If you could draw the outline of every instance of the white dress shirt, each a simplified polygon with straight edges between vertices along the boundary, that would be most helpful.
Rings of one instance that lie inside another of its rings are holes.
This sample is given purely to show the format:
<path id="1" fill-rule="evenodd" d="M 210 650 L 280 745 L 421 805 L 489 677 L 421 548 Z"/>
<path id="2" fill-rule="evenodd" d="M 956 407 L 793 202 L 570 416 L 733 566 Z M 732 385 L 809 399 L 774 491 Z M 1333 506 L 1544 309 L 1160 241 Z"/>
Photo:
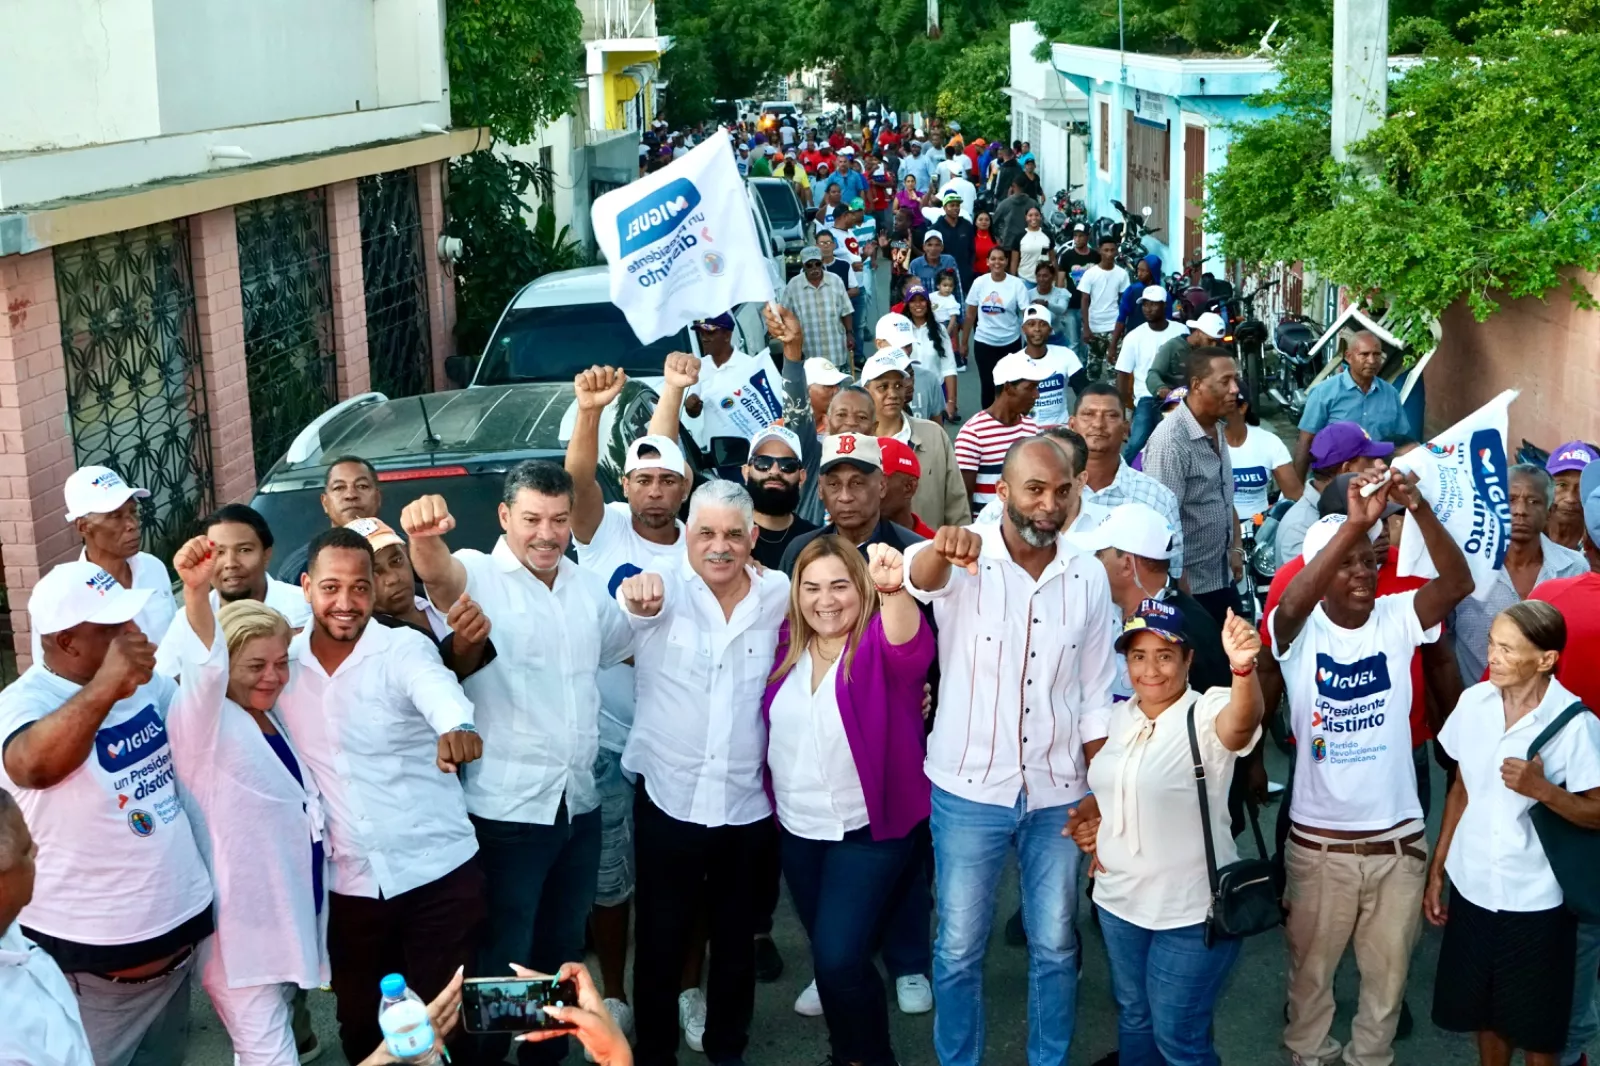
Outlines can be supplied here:
<path id="1" fill-rule="evenodd" d="M 0 1063 L 24 1066 L 95 1066 L 74 993 L 54 960 L 25 936 L 16 922 L 0 933 L 0 1004 L 4 1004 L 5 1023 L 0 1025 Z"/>
<path id="2" fill-rule="evenodd" d="M 497 657 L 463 683 L 476 709 L 476 724 L 484 740 L 483 758 L 465 767 L 462 775 L 468 812 L 485 819 L 552 825 L 564 795 L 569 817 L 588 813 L 600 805 L 592 770 L 598 751 L 599 694 L 596 685 L 598 669 L 621 662 L 631 654 L 632 632 L 599 576 L 562 557 L 550 589 L 515 556 L 502 535 L 490 555 L 465 548 L 454 553 L 467 572 L 466 591 L 490 619 Z"/>
<path id="3" fill-rule="evenodd" d="M 311 651 L 309 627 L 290 644 L 291 678 L 280 696 L 277 711 L 298 754 L 311 769 L 322 792 L 326 821 L 331 891 L 350 896 L 388 898 L 433 881 L 456 869 L 476 853 L 477 845 L 457 776 L 441 772 L 436 765 L 438 736 L 474 722 L 474 708 L 428 638 L 410 627 L 391 628 L 370 621 L 348 657 L 329 676 Z"/>
<path id="4" fill-rule="evenodd" d="M 665 594 L 659 614 L 648 618 L 626 614 L 636 636 L 637 700 L 635 719 L 622 759 L 624 768 L 644 778 L 648 796 L 663 812 L 678 820 L 710 827 L 753 823 L 773 813 L 763 780 L 767 738 L 760 705 L 774 660 L 778 628 L 789 605 L 789 580 L 781 571 L 749 569 L 750 588 L 727 618 L 713 591 L 685 560 L 660 567 Z"/>
<path id="5" fill-rule="evenodd" d="M 177 601 L 173 592 L 173 581 L 164 563 L 155 556 L 144 552 L 138 552 L 128 560 L 131 573 L 131 589 L 151 589 L 151 594 L 145 605 L 133 620 L 150 641 L 160 643 L 177 612 Z M 33 631 L 30 640 L 32 663 L 42 663 L 41 637 L 37 631 Z M 89 561 L 85 550 L 80 550 L 79 561 Z"/>
<path id="6" fill-rule="evenodd" d="M 1103 566 L 1092 556 L 1079 553 L 1058 536 L 1056 555 L 1036 581 L 1012 559 L 1004 543 L 1002 525 L 969 526 L 983 540 L 976 576 L 953 566 L 944 588 L 919 589 L 912 578 L 914 558 L 930 541 L 906 549 L 906 590 L 921 603 L 932 603 L 939 632 L 940 708 L 928 746 L 927 774 L 938 788 L 972 801 L 1011 807 L 1022 790 L 1028 811 L 1078 802 L 1086 793 L 1083 743 L 1105 737 L 1116 665 L 1112 644 L 1115 610 Z"/>
<path id="7" fill-rule="evenodd" d="M 325 938 L 326 905 L 319 911 L 313 891 L 312 844 L 322 839 L 323 817 L 315 777 L 291 745 L 305 783 L 297 781 L 269 744 L 253 716 L 228 697 L 229 655 L 221 624 L 217 622 L 209 651 L 196 637 L 183 613 L 174 622 L 163 645 L 174 648 L 183 679 L 166 718 L 180 795 L 216 890 L 216 951 L 229 988 L 288 983 L 307 989 L 325 984 L 329 977 Z"/>
<path id="8" fill-rule="evenodd" d="M 1446 857 L 1446 871 L 1454 888 L 1474 904 L 1490 911 L 1533 912 L 1559 907 L 1565 899 L 1530 819 L 1534 801 L 1507 788 L 1500 773 L 1505 758 L 1526 759 L 1531 742 L 1578 697 L 1552 678 L 1540 705 L 1506 729 L 1501 691 L 1488 681 L 1466 689 L 1438 736 L 1438 742 L 1457 763 L 1468 798 Z M 1540 749 L 1546 779 L 1576 794 L 1600 786 L 1600 721 L 1590 712 L 1578 715 Z"/>
<path id="9" fill-rule="evenodd" d="M 830 666 L 814 691 L 809 690 L 814 664 L 810 650 L 806 649 L 787 675 L 770 706 L 770 734 L 767 761 L 771 776 L 779 823 L 789 832 L 804 839 L 838 841 L 848 832 L 868 826 L 869 818 L 863 788 L 844 727 L 837 697 L 838 660 Z"/>

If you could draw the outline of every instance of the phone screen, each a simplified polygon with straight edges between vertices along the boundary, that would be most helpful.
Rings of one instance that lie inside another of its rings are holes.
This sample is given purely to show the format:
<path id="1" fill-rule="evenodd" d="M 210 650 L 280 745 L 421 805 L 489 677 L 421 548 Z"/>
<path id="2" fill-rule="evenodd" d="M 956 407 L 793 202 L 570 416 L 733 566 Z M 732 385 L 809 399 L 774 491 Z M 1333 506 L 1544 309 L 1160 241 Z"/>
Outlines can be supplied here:
<path id="1" fill-rule="evenodd" d="M 576 986 L 570 981 L 559 982 L 552 978 L 506 978 L 470 978 L 462 984 L 462 1011 L 466 1030 L 473 1033 L 524 1032 L 535 1030 L 572 1030 L 572 1025 L 554 1020 L 543 1012 L 543 1006 L 577 1006 Z"/>

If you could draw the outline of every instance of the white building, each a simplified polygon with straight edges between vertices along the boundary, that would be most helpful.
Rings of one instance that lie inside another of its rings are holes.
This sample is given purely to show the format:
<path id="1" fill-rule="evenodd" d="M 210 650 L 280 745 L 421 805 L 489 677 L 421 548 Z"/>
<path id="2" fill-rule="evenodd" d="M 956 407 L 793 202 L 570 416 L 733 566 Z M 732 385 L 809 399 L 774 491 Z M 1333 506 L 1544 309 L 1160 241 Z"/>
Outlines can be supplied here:
<path id="1" fill-rule="evenodd" d="M 1012 110 L 1011 139 L 1029 142 L 1038 161 L 1039 177 L 1047 198 L 1064 188 L 1072 198 L 1082 198 L 1086 177 L 1088 97 L 1049 64 L 1034 58 L 1033 52 L 1042 40 L 1035 22 L 1018 22 L 1010 26 L 1010 82 L 1003 91 L 1010 97 Z"/>

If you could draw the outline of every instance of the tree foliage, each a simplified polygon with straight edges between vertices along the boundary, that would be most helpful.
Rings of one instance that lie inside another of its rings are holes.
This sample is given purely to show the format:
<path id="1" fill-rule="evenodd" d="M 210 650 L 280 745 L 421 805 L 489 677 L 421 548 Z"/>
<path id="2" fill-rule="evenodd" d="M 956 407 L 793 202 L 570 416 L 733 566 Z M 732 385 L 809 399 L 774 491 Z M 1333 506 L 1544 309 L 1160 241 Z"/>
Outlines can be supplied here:
<path id="1" fill-rule="evenodd" d="M 674 47 L 663 57 L 663 73 L 668 84 L 667 107 L 674 125 L 688 125 L 711 118 L 715 99 L 731 100 L 758 95 L 786 68 L 790 20 L 790 7 L 781 0 L 662 0 L 656 5 L 659 32 L 674 37 Z"/>
<path id="2" fill-rule="evenodd" d="M 530 142 L 541 124 L 572 109 L 576 99 L 574 77 L 583 69 L 581 51 L 582 16 L 571 0 L 447 0 L 445 42 L 449 69 L 452 119 L 456 126 L 487 126 L 499 140 L 514 144 Z"/>
<path id="3" fill-rule="evenodd" d="M 1299 48 L 1283 62 L 1285 81 L 1259 102 L 1279 109 L 1273 116 L 1240 129 L 1225 166 L 1208 179 L 1208 229 L 1221 235 L 1224 254 L 1249 261 L 1304 260 L 1325 278 L 1361 293 L 1376 293 L 1409 315 L 1434 315 L 1463 297 L 1480 320 L 1496 309 L 1495 291 L 1514 297 L 1540 294 L 1562 284 L 1562 268 L 1600 269 L 1600 121 L 1600 3 L 1595 0 L 1527 0 L 1482 8 L 1451 33 L 1432 35 L 1421 62 L 1391 84 L 1385 123 L 1353 149 L 1361 165 L 1339 166 L 1329 156 L 1331 59 L 1326 51 Z M 1592 302 L 1582 287 L 1572 285 L 1574 299 Z"/>
<path id="4" fill-rule="evenodd" d="M 963 128 L 1003 137 L 1010 124 L 1009 100 L 1000 90 L 1009 83 L 1009 40 L 1007 35 L 995 35 L 965 50 L 947 66 L 939 84 L 935 111 L 942 118 L 959 122 Z"/>

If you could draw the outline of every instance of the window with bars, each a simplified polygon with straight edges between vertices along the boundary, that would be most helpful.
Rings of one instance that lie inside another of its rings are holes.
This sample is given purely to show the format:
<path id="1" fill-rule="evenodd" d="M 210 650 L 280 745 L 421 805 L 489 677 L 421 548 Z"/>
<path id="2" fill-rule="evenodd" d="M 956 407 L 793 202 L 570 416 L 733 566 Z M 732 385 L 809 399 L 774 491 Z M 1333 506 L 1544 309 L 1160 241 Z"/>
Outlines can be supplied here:
<path id="1" fill-rule="evenodd" d="M 392 398 L 421 394 L 432 385 L 432 355 L 421 217 L 415 172 L 409 168 L 359 178 L 358 185 L 369 364 L 372 388 Z"/>
<path id="2" fill-rule="evenodd" d="M 1097 153 L 1097 164 L 1099 170 L 1109 174 L 1110 146 L 1111 129 L 1110 124 L 1110 106 L 1108 101 L 1100 100 L 1098 104 Z"/>

